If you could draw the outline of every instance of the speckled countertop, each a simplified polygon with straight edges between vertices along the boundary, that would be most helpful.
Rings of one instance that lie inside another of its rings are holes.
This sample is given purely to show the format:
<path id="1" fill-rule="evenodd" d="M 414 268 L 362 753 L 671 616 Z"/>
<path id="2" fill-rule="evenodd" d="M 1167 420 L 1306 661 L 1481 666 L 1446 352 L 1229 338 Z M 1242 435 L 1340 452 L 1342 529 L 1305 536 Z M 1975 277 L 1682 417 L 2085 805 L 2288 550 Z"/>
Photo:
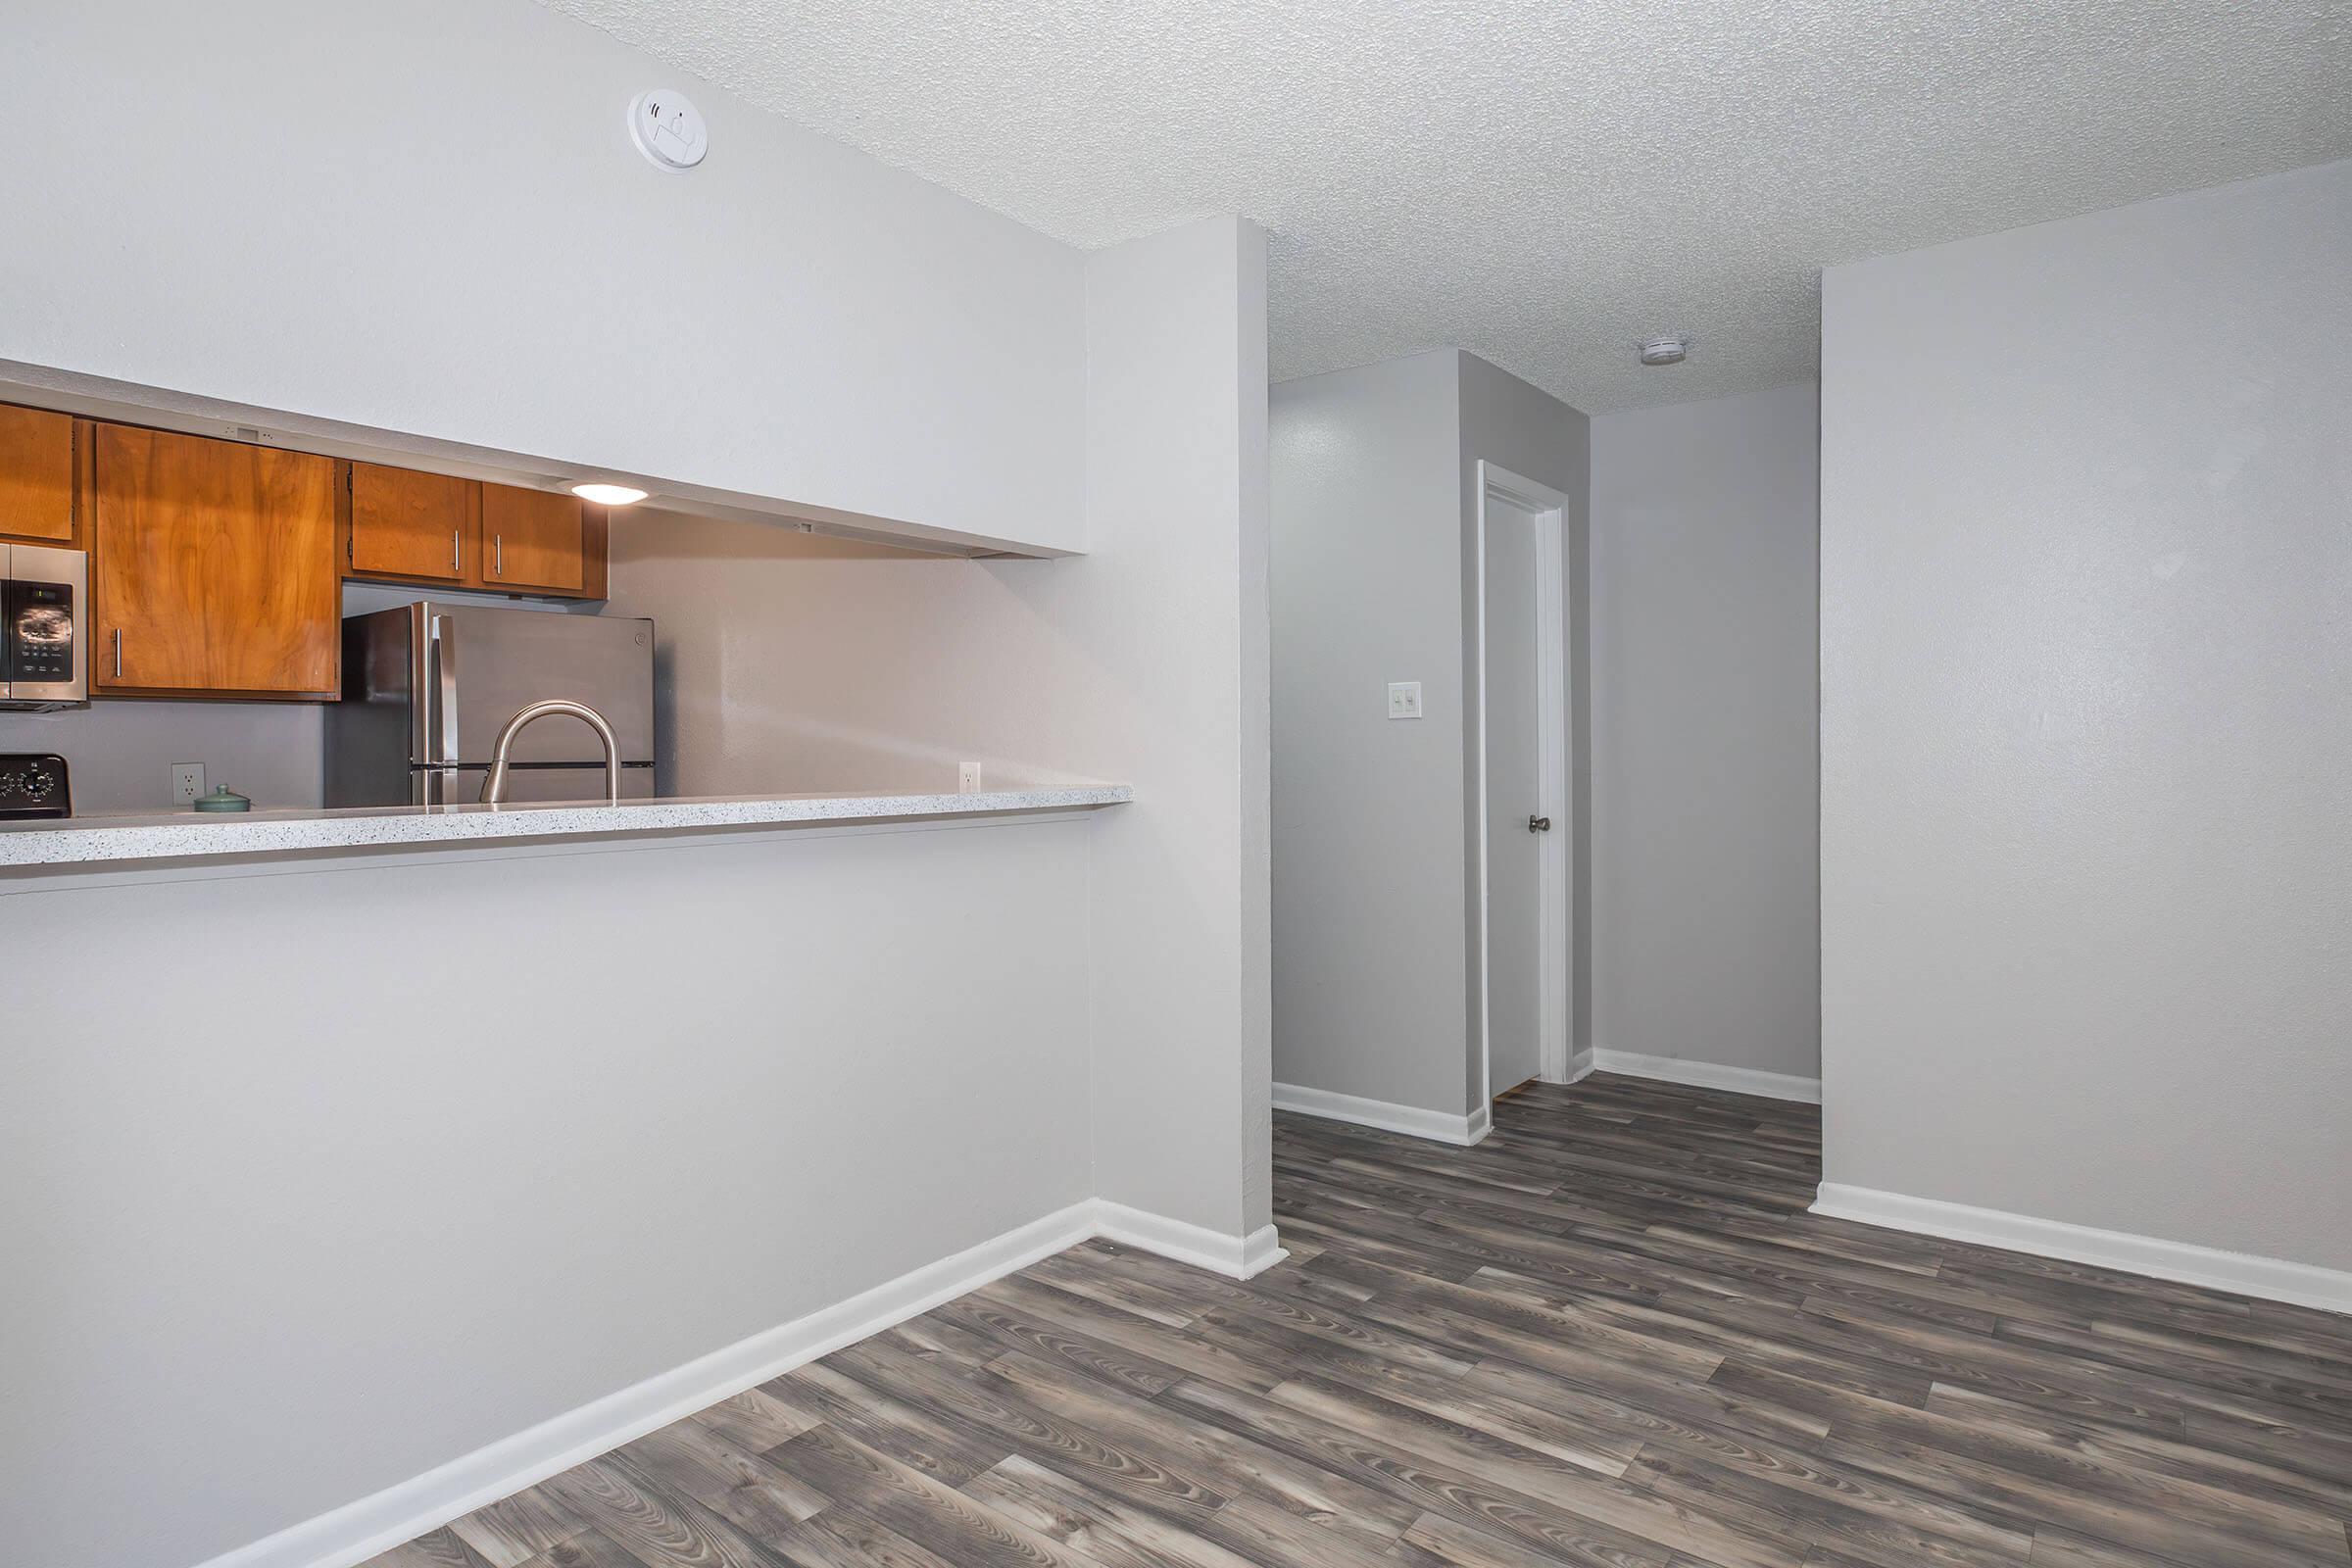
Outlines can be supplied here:
<path id="1" fill-rule="evenodd" d="M 820 823 L 967 817 L 1092 808 L 1129 802 L 1133 791 L 1126 785 L 1086 784 L 967 794 L 803 795 L 658 799 L 623 803 L 384 808 L 332 810 L 269 810 L 218 815 L 181 811 L 169 814 L 80 817 L 59 820 L 0 823 L 0 868 L 235 856 L 250 857 L 361 847 L 452 844 Z"/>

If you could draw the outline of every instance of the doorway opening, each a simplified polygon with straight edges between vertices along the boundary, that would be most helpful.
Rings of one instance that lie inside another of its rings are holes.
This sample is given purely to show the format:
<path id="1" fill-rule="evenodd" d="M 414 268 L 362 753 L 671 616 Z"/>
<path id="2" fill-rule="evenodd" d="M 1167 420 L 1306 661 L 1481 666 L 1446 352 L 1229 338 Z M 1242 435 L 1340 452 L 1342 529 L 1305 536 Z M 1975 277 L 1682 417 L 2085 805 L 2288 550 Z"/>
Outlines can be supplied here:
<path id="1" fill-rule="evenodd" d="M 1478 466 L 1476 537 L 1476 842 L 1479 934 L 1480 1105 L 1488 1118 L 1494 1099 L 1532 1080 L 1566 1082 L 1571 1054 L 1571 910 L 1573 813 L 1567 752 L 1570 643 L 1566 624 L 1567 497 L 1482 460 Z"/>

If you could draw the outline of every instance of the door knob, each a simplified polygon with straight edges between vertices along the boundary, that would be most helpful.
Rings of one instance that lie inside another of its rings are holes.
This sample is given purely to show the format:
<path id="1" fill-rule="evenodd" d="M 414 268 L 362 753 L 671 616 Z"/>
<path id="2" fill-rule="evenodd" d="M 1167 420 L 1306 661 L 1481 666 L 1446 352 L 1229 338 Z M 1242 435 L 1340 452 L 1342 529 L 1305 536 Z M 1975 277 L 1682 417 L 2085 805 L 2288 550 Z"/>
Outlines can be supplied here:
<path id="1" fill-rule="evenodd" d="M 1531 815 L 1528 820 L 1528 829 L 1531 833 L 1550 831 L 1552 821 L 1546 816 Z"/>

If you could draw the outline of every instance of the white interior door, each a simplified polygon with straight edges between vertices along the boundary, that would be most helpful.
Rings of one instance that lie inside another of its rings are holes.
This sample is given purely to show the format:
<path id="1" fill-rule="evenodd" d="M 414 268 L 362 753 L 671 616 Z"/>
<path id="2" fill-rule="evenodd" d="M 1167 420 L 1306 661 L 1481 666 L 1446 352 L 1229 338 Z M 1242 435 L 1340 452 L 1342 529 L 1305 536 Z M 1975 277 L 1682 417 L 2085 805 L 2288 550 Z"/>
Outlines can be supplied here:
<path id="1" fill-rule="evenodd" d="M 1544 732 L 1541 638 L 1539 513 L 1491 489 L 1485 497 L 1484 647 L 1489 1093 L 1498 1095 L 1540 1075 L 1543 1062 L 1543 859 L 1547 835 L 1531 829 L 1531 820 L 1546 817 L 1543 763 Z"/>

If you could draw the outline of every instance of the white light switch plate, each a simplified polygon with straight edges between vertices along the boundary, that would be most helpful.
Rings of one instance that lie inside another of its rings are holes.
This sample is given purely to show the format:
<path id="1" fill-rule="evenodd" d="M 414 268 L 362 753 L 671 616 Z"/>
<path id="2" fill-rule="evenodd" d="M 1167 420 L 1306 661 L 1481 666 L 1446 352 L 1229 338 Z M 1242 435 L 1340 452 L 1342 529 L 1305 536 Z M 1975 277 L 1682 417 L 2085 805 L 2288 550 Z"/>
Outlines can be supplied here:
<path id="1" fill-rule="evenodd" d="M 1404 682 L 1393 682 L 1388 685 L 1388 701 L 1387 717 L 1393 720 L 1422 718 L 1422 698 L 1421 683 L 1417 681 Z"/>
<path id="2" fill-rule="evenodd" d="M 194 803 L 206 793 L 204 763 L 173 763 L 170 769 L 172 799 L 175 804 L 186 805 Z"/>

